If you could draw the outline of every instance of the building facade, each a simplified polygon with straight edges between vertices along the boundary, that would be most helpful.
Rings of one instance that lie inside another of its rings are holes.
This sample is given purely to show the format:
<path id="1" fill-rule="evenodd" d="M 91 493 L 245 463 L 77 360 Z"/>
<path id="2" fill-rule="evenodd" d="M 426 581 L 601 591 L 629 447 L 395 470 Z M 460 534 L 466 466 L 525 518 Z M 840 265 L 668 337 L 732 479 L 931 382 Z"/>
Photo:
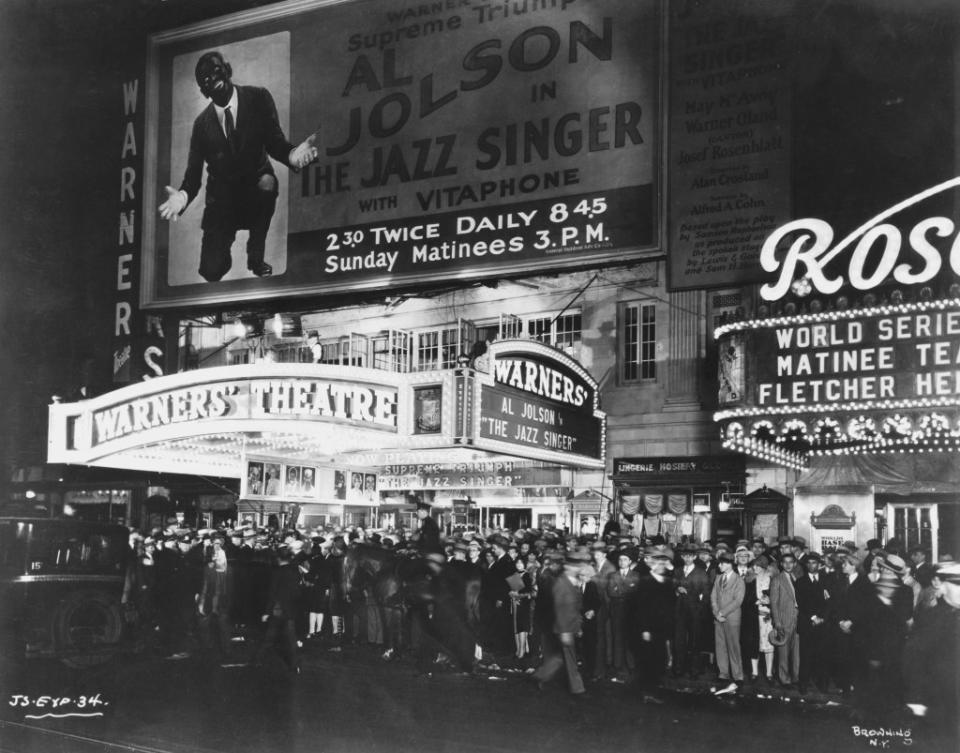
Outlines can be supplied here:
<path id="1" fill-rule="evenodd" d="M 534 2 L 509 5 L 426 3 L 399 12 L 375 0 L 294 0 L 147 31 L 115 96 L 122 106 L 119 219 L 110 364 L 117 393 L 50 408 L 51 461 L 175 472 L 190 468 L 235 480 L 236 505 L 219 516 L 301 516 L 312 524 L 409 525 L 412 499 L 428 499 L 447 527 L 556 527 L 593 534 L 611 520 L 638 533 L 696 540 L 800 535 L 827 548 L 845 529 L 855 541 L 896 535 L 942 552 L 957 551 L 956 485 L 946 471 L 926 486 L 903 469 L 847 468 L 834 454 L 830 473 L 806 445 L 766 439 L 796 432 L 795 374 L 844 344 L 798 341 L 807 323 L 854 321 L 842 311 L 952 299 L 949 241 L 956 205 L 953 184 L 885 221 L 861 245 L 835 251 L 833 266 L 853 263 L 841 286 L 817 288 L 817 268 L 826 279 L 839 275 L 814 250 L 788 247 L 811 216 L 841 237 L 872 217 L 948 180 L 955 167 L 956 10 L 938 2 L 911 9 L 879 2 L 816 12 L 805 4 L 732 1 L 711 5 L 603 0 L 586 3 Z M 240 229 L 226 276 L 210 282 L 196 272 L 211 178 L 174 224 L 156 210 L 189 168 L 191 124 L 205 106 L 193 74 L 199 56 L 213 49 L 231 63 L 234 81 L 270 91 L 285 139 L 318 148 L 318 158 L 300 170 L 271 155 L 278 191 L 264 251 L 272 276 L 247 272 L 247 230 Z M 311 380 L 391 391 L 390 432 L 334 415 L 309 423 L 300 415 L 200 415 L 234 396 L 215 390 L 254 380 Z M 588 412 L 538 391 L 538 380 L 497 371 L 497 359 L 511 348 L 576 381 L 597 398 Z M 95 449 L 96 411 L 138 427 L 102 452 Z M 505 439 L 507 388 L 519 390 L 539 418 L 509 426 L 520 434 Z M 917 229 L 908 271 L 879 279 L 900 260 L 891 249 Z M 189 418 L 153 426 L 147 412 L 154 398 Z M 792 351 L 776 339 L 785 320 L 799 334 Z M 758 410 L 751 426 L 734 419 L 760 402 L 778 421 Z M 927 281 L 917 260 L 944 259 Z M 308 468 L 317 492 L 287 494 L 300 486 Z M 957 391 L 945 376 L 938 399 L 953 401 Z M 264 493 L 273 472 L 281 481 L 279 494 Z M 205 407 L 191 409 L 191 389 Z"/>

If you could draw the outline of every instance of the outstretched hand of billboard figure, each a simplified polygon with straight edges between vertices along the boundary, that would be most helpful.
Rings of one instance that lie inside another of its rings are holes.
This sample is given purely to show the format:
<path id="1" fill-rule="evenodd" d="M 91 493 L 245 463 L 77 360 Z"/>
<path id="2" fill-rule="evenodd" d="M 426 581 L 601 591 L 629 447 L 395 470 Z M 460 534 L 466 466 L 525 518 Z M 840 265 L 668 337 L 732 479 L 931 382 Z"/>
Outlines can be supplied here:
<path id="1" fill-rule="evenodd" d="M 160 214 L 163 219 L 176 221 L 181 213 L 187 205 L 187 196 L 185 192 L 174 188 L 170 186 L 166 186 L 167 199 L 158 207 Z"/>
<path id="2" fill-rule="evenodd" d="M 298 146 L 291 150 L 288 158 L 290 165 L 298 169 L 305 167 L 319 158 L 319 151 L 315 145 L 318 137 L 318 132 L 314 132 Z"/>

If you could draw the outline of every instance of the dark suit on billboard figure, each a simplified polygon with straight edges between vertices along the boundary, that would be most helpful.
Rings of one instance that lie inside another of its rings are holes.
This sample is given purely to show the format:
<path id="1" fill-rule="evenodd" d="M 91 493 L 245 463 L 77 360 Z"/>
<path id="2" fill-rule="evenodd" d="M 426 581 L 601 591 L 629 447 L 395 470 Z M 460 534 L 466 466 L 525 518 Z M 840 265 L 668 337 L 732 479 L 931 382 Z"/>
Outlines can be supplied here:
<path id="1" fill-rule="evenodd" d="M 191 135 L 187 166 L 180 188 L 166 187 L 167 199 L 158 207 L 162 218 L 175 221 L 200 191 L 204 162 L 207 166 L 206 204 L 203 216 L 199 274 L 209 282 L 220 281 L 231 267 L 231 247 L 238 229 L 250 230 L 247 245 L 247 267 L 257 277 L 269 277 L 274 270 L 264 259 L 266 238 L 275 207 L 279 185 L 269 157 L 296 171 L 314 161 L 318 155 L 312 136 L 296 147 L 287 141 L 279 122 L 273 98 L 267 90 L 259 87 L 234 85 L 231 79 L 232 69 L 219 52 L 209 52 L 201 56 L 196 66 L 195 75 L 200 91 L 212 101 L 195 119 Z"/>

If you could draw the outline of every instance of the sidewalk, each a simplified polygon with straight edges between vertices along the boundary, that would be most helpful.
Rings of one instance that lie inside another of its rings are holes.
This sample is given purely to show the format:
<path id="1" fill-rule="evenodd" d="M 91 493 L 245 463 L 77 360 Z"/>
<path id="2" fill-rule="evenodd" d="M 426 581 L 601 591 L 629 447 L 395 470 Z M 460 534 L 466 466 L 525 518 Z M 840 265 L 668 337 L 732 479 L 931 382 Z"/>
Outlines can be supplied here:
<path id="1" fill-rule="evenodd" d="M 739 684 L 737 692 L 731 695 L 747 698 L 785 702 L 803 703 L 819 707 L 838 707 L 848 705 L 843 695 L 838 692 L 829 692 L 816 689 L 807 689 L 802 694 L 798 688 L 784 688 L 777 684 L 762 680 L 753 681 L 749 680 Z M 726 684 L 719 680 L 706 678 L 676 678 L 668 675 L 662 684 L 663 688 L 674 692 L 692 694 L 711 695 L 711 689 Z"/>
<path id="2" fill-rule="evenodd" d="M 848 708 L 850 703 L 841 693 L 809 689 L 802 693 L 796 688 L 784 688 L 765 680 L 747 681 L 739 685 L 737 692 L 719 697 L 726 699 L 734 698 L 797 704 L 813 708 Z M 325 641 L 313 641 L 307 643 L 301 653 L 301 662 L 306 668 L 322 657 L 326 660 L 335 656 L 342 662 L 363 664 L 371 661 L 396 663 L 398 668 L 413 669 L 412 657 L 407 653 L 384 657 L 382 646 L 367 643 L 358 645 L 353 643 L 335 644 Z M 524 679 L 537 664 L 526 660 L 519 662 L 512 656 L 498 657 L 485 653 L 483 660 L 475 665 L 473 675 L 493 680 Z M 711 689 L 726 684 L 705 675 L 697 678 L 674 677 L 668 672 L 660 686 L 665 691 L 687 695 L 712 696 Z M 459 674 L 451 662 L 442 659 L 433 666 L 436 674 Z M 606 680 L 598 684 L 611 688 L 628 688 L 631 684 Z M 586 687 L 596 686 L 598 682 L 588 682 Z"/>

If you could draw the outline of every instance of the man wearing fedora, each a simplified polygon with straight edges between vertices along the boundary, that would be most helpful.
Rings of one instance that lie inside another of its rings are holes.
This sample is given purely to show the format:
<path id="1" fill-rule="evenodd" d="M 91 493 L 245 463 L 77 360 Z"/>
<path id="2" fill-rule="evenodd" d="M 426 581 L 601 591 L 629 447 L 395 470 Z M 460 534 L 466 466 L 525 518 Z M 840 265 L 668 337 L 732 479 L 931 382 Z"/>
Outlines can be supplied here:
<path id="1" fill-rule="evenodd" d="M 848 693 L 865 679 L 867 670 L 867 647 L 869 639 L 869 623 L 875 597 L 873 586 L 861 568 L 862 558 L 857 554 L 848 550 L 840 553 L 841 573 L 835 580 L 830 595 L 831 609 L 831 627 L 833 634 L 836 678 L 842 693 Z"/>
<path id="2" fill-rule="evenodd" d="M 674 623 L 675 627 L 673 650 L 673 672 L 675 676 L 698 675 L 700 671 L 704 615 L 709 605 L 710 585 L 706 569 L 697 558 L 697 546 L 692 543 L 685 543 L 680 550 L 682 565 L 674 571 L 674 583 L 676 595 Z"/>
<path id="3" fill-rule="evenodd" d="M 830 605 L 828 586 L 821 573 L 822 558 L 819 553 L 811 552 L 806 555 L 803 562 L 806 573 L 795 581 L 798 609 L 798 633 L 801 646 L 800 655 L 800 676 L 801 692 L 811 683 L 819 690 L 826 691 L 829 679 L 829 632 L 828 621 Z"/>
<path id="4" fill-rule="evenodd" d="M 666 544 L 647 547 L 644 560 L 650 572 L 641 577 L 637 588 L 636 613 L 633 620 L 637 634 L 636 647 L 637 683 L 641 691 L 641 702 L 659 704 L 663 702 L 657 695 L 657 688 L 666 671 L 668 654 L 667 645 L 674 632 L 675 590 L 669 571 L 673 569 L 673 552 Z"/>
<path id="5" fill-rule="evenodd" d="M 719 570 L 711 594 L 711 605 L 715 627 L 716 659 L 720 685 L 714 692 L 718 695 L 734 693 L 744 678 L 740 646 L 741 608 L 745 593 L 745 587 L 743 581 L 733 569 L 735 557 L 728 551 L 720 551 L 717 556 Z"/>
<path id="6" fill-rule="evenodd" d="M 583 563 L 582 559 L 567 559 L 563 567 L 563 574 L 555 578 L 551 585 L 551 599 L 553 615 L 552 630 L 543 636 L 543 660 L 540 666 L 531 677 L 541 689 L 545 683 L 557 676 L 561 669 L 565 670 L 568 689 L 572 695 L 582 695 L 585 691 L 583 680 L 578 670 L 575 643 L 576 636 L 581 632 L 582 620 L 582 597 L 580 587 L 580 574 Z"/>
<path id="7" fill-rule="evenodd" d="M 774 643 L 776 650 L 777 678 L 782 687 L 794 687 L 799 681 L 800 646 L 797 633 L 798 609 L 796 590 L 794 583 L 794 576 L 796 568 L 796 556 L 791 552 L 781 554 L 781 571 L 771 578 L 769 589 L 771 620 L 772 628 L 782 635 L 782 643 Z"/>
<path id="8" fill-rule="evenodd" d="M 417 506 L 417 516 L 419 520 L 418 535 L 418 544 L 421 552 L 425 553 L 442 551 L 440 543 L 440 532 L 438 524 L 431 514 L 431 505 L 426 502 L 418 500 L 416 504 Z"/>
<path id="9" fill-rule="evenodd" d="M 921 545 L 915 545 L 909 548 L 908 553 L 911 562 L 910 571 L 916 581 L 920 584 L 921 588 L 925 588 L 930 585 L 935 569 L 927 560 L 927 550 Z"/>
<path id="10" fill-rule="evenodd" d="M 514 642 L 509 592 L 510 588 L 507 580 L 515 571 L 515 565 L 506 552 L 510 542 L 505 536 L 498 534 L 491 537 L 489 542 L 495 558 L 487 571 L 482 575 L 481 588 L 481 620 L 486 629 L 482 631 L 485 637 L 486 646 L 496 654 L 511 654 L 514 649 Z"/>
<path id="11" fill-rule="evenodd" d="M 595 541 L 591 546 L 591 556 L 595 572 L 585 587 L 584 594 L 585 625 L 584 630 L 584 666 L 592 680 L 604 680 L 611 661 L 611 641 L 609 607 L 606 589 L 606 579 L 616 568 L 607 555 L 607 548 L 603 541 Z"/>
<path id="12" fill-rule="evenodd" d="M 634 613 L 633 605 L 636 599 L 636 593 L 640 578 L 636 565 L 639 553 L 636 547 L 624 546 L 617 553 L 617 569 L 607 577 L 606 591 L 610 612 L 610 622 L 612 657 L 614 676 L 612 680 L 616 682 L 626 682 L 634 666 L 633 645 L 633 629 L 628 623 L 630 618 Z"/>

